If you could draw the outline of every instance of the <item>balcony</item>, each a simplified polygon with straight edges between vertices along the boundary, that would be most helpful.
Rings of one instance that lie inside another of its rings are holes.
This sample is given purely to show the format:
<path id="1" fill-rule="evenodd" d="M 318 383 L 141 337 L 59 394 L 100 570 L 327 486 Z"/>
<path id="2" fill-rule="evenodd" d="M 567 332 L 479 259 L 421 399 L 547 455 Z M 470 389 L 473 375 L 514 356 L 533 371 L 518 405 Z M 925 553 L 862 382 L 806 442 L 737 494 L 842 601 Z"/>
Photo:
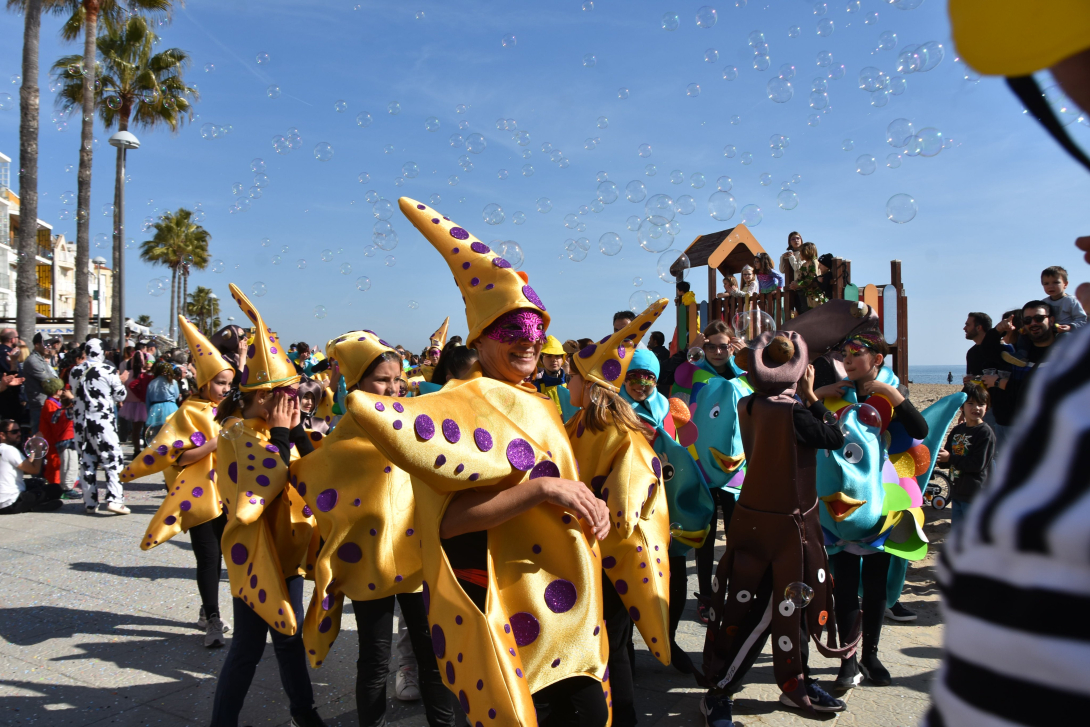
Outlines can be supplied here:
<path id="1" fill-rule="evenodd" d="M 38 286 L 37 296 L 38 298 L 48 300 L 52 300 L 52 294 L 53 290 L 52 287 L 46 287 Z"/>

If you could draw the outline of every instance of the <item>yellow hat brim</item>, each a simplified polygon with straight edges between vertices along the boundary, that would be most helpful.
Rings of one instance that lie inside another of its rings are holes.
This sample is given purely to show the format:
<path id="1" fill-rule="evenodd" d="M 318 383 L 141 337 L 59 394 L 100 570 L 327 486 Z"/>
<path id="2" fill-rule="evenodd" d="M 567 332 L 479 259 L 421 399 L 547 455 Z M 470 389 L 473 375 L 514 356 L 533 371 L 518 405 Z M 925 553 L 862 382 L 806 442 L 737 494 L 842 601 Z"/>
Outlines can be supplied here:
<path id="1" fill-rule="evenodd" d="M 1063 60 L 1090 48 L 1090 4 L 1083 0 L 1054 0 L 1030 4 L 1008 0 L 950 0 L 948 7 L 956 49 L 962 59 L 982 74 L 1012 77 L 1025 76 L 1053 66 Z"/>

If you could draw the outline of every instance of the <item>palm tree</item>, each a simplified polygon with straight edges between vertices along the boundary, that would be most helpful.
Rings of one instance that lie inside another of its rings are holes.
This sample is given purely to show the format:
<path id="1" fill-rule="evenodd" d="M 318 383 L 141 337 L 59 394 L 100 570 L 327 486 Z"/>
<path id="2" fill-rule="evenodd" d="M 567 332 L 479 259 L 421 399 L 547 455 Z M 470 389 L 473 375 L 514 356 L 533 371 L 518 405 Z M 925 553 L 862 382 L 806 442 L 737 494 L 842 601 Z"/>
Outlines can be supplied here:
<path id="1" fill-rule="evenodd" d="M 213 321 L 218 321 L 220 310 L 219 302 L 213 291 L 209 288 L 198 286 L 193 293 L 188 296 L 185 315 L 196 319 L 198 329 L 206 335 L 210 335 L 215 329 L 211 327 Z"/>
<path id="2" fill-rule="evenodd" d="M 24 25 L 22 71 L 22 84 L 20 90 L 20 143 L 19 164 L 20 228 L 18 241 L 17 294 L 16 324 L 20 337 L 29 341 L 35 331 L 37 283 L 35 254 L 37 246 L 37 171 L 39 124 L 39 48 L 42 7 L 42 0 L 8 0 L 8 9 L 22 9 L 24 13 Z"/>
<path id="3" fill-rule="evenodd" d="M 83 340 L 88 328 L 90 309 L 87 305 L 89 280 L 85 272 L 89 265 L 89 234 L 92 155 L 95 94 L 96 45 L 99 19 L 108 19 L 119 22 L 133 11 L 146 11 L 168 17 L 173 0 L 53 0 L 51 8 L 55 14 L 68 14 L 68 18 L 62 27 L 61 35 L 64 40 L 73 42 L 83 33 L 84 50 L 81 62 L 72 68 L 73 76 L 79 76 L 81 81 L 80 107 L 81 129 L 77 191 L 77 220 L 74 331 L 75 340 Z"/>
<path id="4" fill-rule="evenodd" d="M 170 337 L 175 338 L 176 311 L 182 308 L 178 295 L 180 290 L 185 291 L 179 284 L 179 276 L 187 278 L 190 265 L 199 269 L 206 268 L 210 260 L 208 249 L 210 234 L 193 220 L 193 211 L 180 207 L 175 213 L 165 212 L 153 226 L 155 233 L 152 239 L 141 243 L 140 260 L 156 265 L 163 265 L 171 268 Z"/>
<path id="5" fill-rule="evenodd" d="M 150 316 L 146 314 L 142 314 L 137 317 L 135 323 L 138 325 L 151 328 L 150 327 L 154 324 Z"/>
<path id="6" fill-rule="evenodd" d="M 139 15 L 132 15 L 118 22 L 108 17 L 103 22 L 103 31 L 96 42 L 100 61 L 96 66 L 95 103 L 105 128 L 126 131 L 131 126 L 150 130 L 163 125 L 176 133 L 187 119 L 192 119 L 192 101 L 198 98 L 197 90 L 186 86 L 182 76 L 191 59 L 185 51 L 173 47 L 153 55 L 153 46 L 160 38 L 150 29 L 148 19 Z M 123 244 L 123 220 L 124 149 L 118 148 L 115 178 L 111 337 L 120 341 L 124 277 Z M 72 55 L 57 59 L 51 73 L 63 84 L 56 100 L 58 107 L 67 113 L 82 107 L 82 75 L 72 73 L 71 69 L 80 67 L 81 57 Z"/>

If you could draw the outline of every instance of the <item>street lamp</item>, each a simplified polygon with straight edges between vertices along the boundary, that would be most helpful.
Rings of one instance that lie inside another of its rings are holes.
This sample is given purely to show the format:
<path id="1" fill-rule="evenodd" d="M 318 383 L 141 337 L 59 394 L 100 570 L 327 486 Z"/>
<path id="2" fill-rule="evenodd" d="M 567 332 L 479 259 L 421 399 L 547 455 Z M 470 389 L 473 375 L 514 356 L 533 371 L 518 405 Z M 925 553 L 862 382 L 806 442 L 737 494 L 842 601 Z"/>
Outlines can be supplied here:
<path id="1" fill-rule="evenodd" d="M 114 235 L 113 255 L 114 269 L 114 298 L 116 302 L 117 316 L 110 319 L 119 322 L 119 332 L 118 350 L 124 350 L 126 333 L 124 323 L 124 196 L 126 151 L 139 148 L 141 142 L 129 131 L 119 131 L 109 138 L 109 144 L 117 148 L 117 168 L 115 184 Z"/>
<path id="2" fill-rule="evenodd" d="M 96 291 L 98 320 L 97 325 L 97 334 L 100 339 L 101 336 L 102 308 L 104 297 L 102 293 L 102 269 L 108 263 L 103 257 L 99 256 L 92 260 L 96 267 L 97 283 Z"/>

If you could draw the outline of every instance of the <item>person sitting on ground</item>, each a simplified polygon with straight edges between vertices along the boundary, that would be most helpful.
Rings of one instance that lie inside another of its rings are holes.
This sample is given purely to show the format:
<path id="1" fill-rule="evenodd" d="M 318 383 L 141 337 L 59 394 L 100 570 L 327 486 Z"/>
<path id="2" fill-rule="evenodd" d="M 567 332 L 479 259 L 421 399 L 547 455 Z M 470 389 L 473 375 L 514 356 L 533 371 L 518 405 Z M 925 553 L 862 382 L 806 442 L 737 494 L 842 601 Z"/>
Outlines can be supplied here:
<path id="1" fill-rule="evenodd" d="M 1082 327 L 1087 324 L 1087 315 L 1078 299 L 1074 296 L 1065 292 L 1068 285 L 1068 274 L 1066 269 L 1060 266 L 1050 266 L 1041 272 L 1041 283 L 1048 298 L 1048 302 L 1053 310 L 1057 330 L 1068 331 Z"/>
<path id="2" fill-rule="evenodd" d="M 2 419 L 0 423 L 0 514 L 15 514 L 32 511 L 52 511 L 62 507 L 60 484 L 47 483 L 39 478 L 30 482 L 25 481 L 24 474 L 37 475 L 41 470 L 42 461 L 33 457 L 25 457 L 20 448 L 22 433 L 18 423 L 9 419 Z"/>

